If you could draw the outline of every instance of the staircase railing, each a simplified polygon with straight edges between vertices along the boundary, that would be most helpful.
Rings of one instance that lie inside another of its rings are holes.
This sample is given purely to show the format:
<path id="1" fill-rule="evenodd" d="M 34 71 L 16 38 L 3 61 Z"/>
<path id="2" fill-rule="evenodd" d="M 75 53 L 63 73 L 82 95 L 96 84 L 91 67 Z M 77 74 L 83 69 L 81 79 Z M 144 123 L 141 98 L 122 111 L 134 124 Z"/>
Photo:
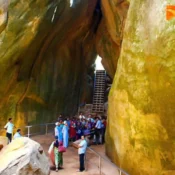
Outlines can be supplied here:
<path id="1" fill-rule="evenodd" d="M 48 134 L 49 133 L 54 132 L 55 124 L 56 123 L 47 123 L 43 124 L 40 124 L 32 125 L 17 127 L 16 125 L 16 129 L 20 128 L 21 129 L 22 135 L 29 137 L 36 135 Z M 4 127 L 3 129 L 2 127 L 0 130 L 0 133 L 4 133 L 5 131 Z"/>
<path id="2" fill-rule="evenodd" d="M 87 150 L 91 151 L 92 153 L 98 157 L 98 161 L 99 175 L 105 174 L 102 172 L 102 161 L 103 159 L 106 163 L 107 162 L 112 166 L 113 166 L 118 170 L 119 174 L 120 175 L 130 175 L 122 169 L 120 168 L 109 160 L 104 157 L 94 150 L 92 148 L 88 147 Z"/>

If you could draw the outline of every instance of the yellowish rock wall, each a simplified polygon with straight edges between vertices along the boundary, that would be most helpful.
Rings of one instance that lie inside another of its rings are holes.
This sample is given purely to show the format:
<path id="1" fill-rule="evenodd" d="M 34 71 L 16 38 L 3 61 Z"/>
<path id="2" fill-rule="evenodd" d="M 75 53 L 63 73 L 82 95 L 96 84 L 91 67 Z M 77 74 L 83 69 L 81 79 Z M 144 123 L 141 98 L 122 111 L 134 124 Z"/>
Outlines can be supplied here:
<path id="1" fill-rule="evenodd" d="M 168 21 L 166 19 L 166 5 L 175 5 L 174 0 L 151 0 L 153 1 L 132 0 L 130 5 L 125 27 L 122 48 L 112 89 L 109 96 L 108 127 L 106 138 L 106 142 L 107 154 L 122 168 L 132 175 L 175 175 L 175 116 L 175 59 L 175 19 Z"/>

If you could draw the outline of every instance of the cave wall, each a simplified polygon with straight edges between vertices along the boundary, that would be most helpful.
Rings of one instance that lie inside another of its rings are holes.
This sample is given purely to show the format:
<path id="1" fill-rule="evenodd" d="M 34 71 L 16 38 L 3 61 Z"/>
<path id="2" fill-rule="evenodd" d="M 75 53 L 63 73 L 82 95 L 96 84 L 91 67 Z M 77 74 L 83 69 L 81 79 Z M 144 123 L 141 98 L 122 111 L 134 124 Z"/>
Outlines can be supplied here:
<path id="1" fill-rule="evenodd" d="M 174 133 L 175 95 L 175 85 L 174 74 L 175 70 L 174 49 L 174 41 L 175 37 L 174 26 L 174 18 L 170 21 L 166 21 L 165 16 L 165 9 L 167 4 L 174 4 L 173 0 L 155 0 L 151 1 L 147 0 L 143 1 L 139 0 L 103 0 L 99 1 L 95 0 L 75 0 L 70 8 L 70 0 L 39 0 L 35 1 L 27 0 L 0 0 L 0 78 L 1 82 L 0 91 L 0 125 L 3 125 L 9 117 L 13 117 L 16 125 L 20 126 L 33 123 L 41 123 L 53 121 L 59 113 L 69 114 L 73 114 L 77 111 L 77 107 L 80 102 L 90 102 L 93 84 L 92 80 L 93 72 L 93 63 L 97 53 L 102 57 L 103 64 L 108 73 L 114 80 L 109 98 L 108 125 L 106 136 L 106 153 L 117 165 L 128 172 L 133 175 L 173 175 L 175 167 L 174 157 L 175 157 Z"/>
<path id="2" fill-rule="evenodd" d="M 81 99 L 89 101 L 92 91 L 92 83 L 88 81 L 89 83 L 85 82 L 88 76 L 89 68 L 93 63 L 96 56 L 95 42 L 93 13 L 96 5 L 96 0 L 92 1 L 84 0 L 85 1 L 76 0 L 70 8 L 70 0 L 56 0 L 52 1 L 48 0 L 39 0 L 35 1 L 27 0 L 26 1 L 18 0 L 9 1 L 3 0 L 0 3 L 0 77 L 1 81 L 0 92 L 0 122 L 2 126 L 10 116 L 13 118 L 16 126 L 22 126 L 28 123 L 40 123 L 49 122 L 55 120 L 59 113 L 70 114 L 75 114 L 78 105 Z M 94 70 L 90 69 L 91 73 Z"/>
<path id="3" fill-rule="evenodd" d="M 106 152 L 111 159 L 123 169 L 132 175 L 175 175 L 175 106 L 174 108 L 175 100 L 175 31 L 174 29 L 175 19 L 168 21 L 166 19 L 166 5 L 175 5 L 173 0 L 151 0 L 153 1 L 131 0 L 125 26 L 123 37 L 122 47 L 112 88 L 109 98 L 108 127 L 106 137 Z"/>
<path id="4" fill-rule="evenodd" d="M 99 25 L 98 30 L 96 37 L 96 48 L 98 53 L 102 58 L 102 63 L 105 69 L 113 80 L 117 67 L 118 60 L 120 55 L 122 41 L 123 39 L 123 32 L 128 9 L 130 3 L 126 0 L 101 0 L 101 8 L 103 17 Z"/>

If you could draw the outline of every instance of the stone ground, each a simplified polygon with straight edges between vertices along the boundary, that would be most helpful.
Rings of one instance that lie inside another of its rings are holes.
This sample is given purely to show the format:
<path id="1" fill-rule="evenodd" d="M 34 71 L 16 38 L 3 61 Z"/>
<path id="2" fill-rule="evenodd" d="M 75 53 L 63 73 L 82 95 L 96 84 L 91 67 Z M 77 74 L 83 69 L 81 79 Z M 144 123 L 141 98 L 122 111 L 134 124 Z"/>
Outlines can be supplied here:
<path id="1" fill-rule="evenodd" d="M 86 168 L 86 172 L 75 172 L 78 170 L 79 166 L 79 161 L 77 151 L 78 150 L 71 146 L 67 149 L 66 153 L 63 154 L 64 165 L 64 169 L 57 172 L 51 170 L 51 174 L 49 175 L 60 175 L 58 174 L 65 175 L 100 175 L 98 166 L 99 160 L 97 156 L 95 154 L 88 150 L 87 153 L 87 159 Z M 40 143 L 42 146 L 46 154 L 47 155 L 48 155 L 47 151 L 51 143 L 54 139 L 53 135 L 49 134 L 48 135 L 44 135 L 36 136 L 32 137 L 32 139 Z M 119 175 L 117 168 L 112 164 L 107 161 L 103 160 L 101 161 L 102 171 L 101 175 Z M 101 146 L 91 146 L 92 149 L 100 154 L 104 158 L 110 160 L 106 157 L 104 149 L 104 145 L 99 145 Z"/>

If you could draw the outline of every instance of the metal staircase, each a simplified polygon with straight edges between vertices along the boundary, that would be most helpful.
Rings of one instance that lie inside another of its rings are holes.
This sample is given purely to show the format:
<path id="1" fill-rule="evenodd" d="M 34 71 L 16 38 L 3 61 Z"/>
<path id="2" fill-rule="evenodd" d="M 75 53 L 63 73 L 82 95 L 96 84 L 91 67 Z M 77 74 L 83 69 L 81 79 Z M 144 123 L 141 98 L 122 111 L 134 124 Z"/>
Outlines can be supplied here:
<path id="1" fill-rule="evenodd" d="M 106 83 L 106 74 L 105 70 L 97 70 L 95 76 L 94 87 L 93 102 L 93 106 L 92 111 L 95 113 L 103 113 L 104 111 L 104 95 Z"/>

